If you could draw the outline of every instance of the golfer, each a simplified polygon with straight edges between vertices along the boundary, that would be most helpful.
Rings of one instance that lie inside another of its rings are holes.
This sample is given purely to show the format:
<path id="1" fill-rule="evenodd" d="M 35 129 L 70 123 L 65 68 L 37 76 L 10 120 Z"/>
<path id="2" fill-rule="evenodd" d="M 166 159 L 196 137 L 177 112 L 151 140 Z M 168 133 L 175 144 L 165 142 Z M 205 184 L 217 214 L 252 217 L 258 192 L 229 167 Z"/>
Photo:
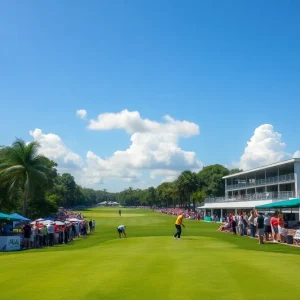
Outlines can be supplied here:
<path id="1" fill-rule="evenodd" d="M 122 213 L 120 208 L 119 211 L 119 216 L 121 216 L 121 212 Z"/>
<path id="2" fill-rule="evenodd" d="M 181 226 L 185 227 L 185 225 L 183 223 L 183 214 L 180 214 L 177 218 L 175 224 L 175 228 L 176 226 L 177 231 L 174 235 L 175 240 L 176 239 L 180 239 L 181 237 Z"/>
<path id="3" fill-rule="evenodd" d="M 124 238 L 128 237 L 126 235 L 126 226 L 124 225 L 119 225 L 117 229 L 119 234 L 119 238 L 123 237 L 122 236 L 122 234 L 126 237 Z"/>

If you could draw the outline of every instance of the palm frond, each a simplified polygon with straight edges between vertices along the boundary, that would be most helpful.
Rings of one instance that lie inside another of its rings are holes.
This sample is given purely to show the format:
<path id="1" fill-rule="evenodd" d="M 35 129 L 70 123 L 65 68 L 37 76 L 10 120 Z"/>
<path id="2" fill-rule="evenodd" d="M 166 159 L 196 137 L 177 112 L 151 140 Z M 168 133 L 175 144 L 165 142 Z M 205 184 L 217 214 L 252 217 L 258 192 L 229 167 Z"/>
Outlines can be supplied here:
<path id="1" fill-rule="evenodd" d="M 38 149 L 40 146 L 38 142 L 32 142 L 28 144 L 24 147 L 24 158 L 27 163 L 34 161 L 35 159 L 38 155 Z"/>
<path id="2" fill-rule="evenodd" d="M 2 162 L 1 164 L 0 162 L 0 172 L 3 170 L 13 166 L 11 163 L 6 162 Z"/>
<path id="3" fill-rule="evenodd" d="M 33 185 L 38 185 L 43 183 L 47 183 L 49 175 L 48 177 L 46 172 L 43 172 L 35 168 L 30 168 L 28 171 L 28 176 L 30 179 Z"/>
<path id="4" fill-rule="evenodd" d="M 15 178 L 20 178 L 24 177 L 25 172 L 25 168 L 22 166 L 18 165 L 16 166 L 12 166 L 7 168 L 0 171 L 0 184 L 2 185 L 11 182 L 12 182 L 17 179 Z"/>
<path id="5" fill-rule="evenodd" d="M 4 150 L 3 160 L 6 162 L 8 162 L 17 165 L 25 165 L 24 159 L 23 156 L 23 152 L 18 148 L 10 147 L 6 147 Z"/>
<path id="6" fill-rule="evenodd" d="M 11 194 L 13 194 L 14 191 L 18 188 L 22 188 L 21 183 L 21 181 L 19 177 L 16 178 L 16 179 L 11 182 L 8 188 L 8 192 Z"/>

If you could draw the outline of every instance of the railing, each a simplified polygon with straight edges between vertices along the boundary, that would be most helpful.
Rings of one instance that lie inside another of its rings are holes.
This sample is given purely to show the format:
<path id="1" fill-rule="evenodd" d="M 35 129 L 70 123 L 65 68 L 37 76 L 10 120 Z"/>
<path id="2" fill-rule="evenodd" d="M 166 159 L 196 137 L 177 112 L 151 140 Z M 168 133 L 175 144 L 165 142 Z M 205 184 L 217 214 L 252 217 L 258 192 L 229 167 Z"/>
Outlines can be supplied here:
<path id="1" fill-rule="evenodd" d="M 268 192 L 251 194 L 245 195 L 241 195 L 233 197 L 225 197 L 207 198 L 205 199 L 205 203 L 211 203 L 230 202 L 246 201 L 267 200 L 271 200 L 275 201 L 284 200 L 291 198 L 293 198 L 297 196 L 294 191 L 284 191 L 282 192 Z M 298 195 L 300 195 L 300 191 L 299 190 Z"/>
<path id="2" fill-rule="evenodd" d="M 268 177 L 265 179 L 257 179 L 256 182 L 246 183 L 240 183 L 231 185 L 227 185 L 227 190 L 238 189 L 249 187 L 251 187 L 263 185 L 275 183 L 290 181 L 292 181 L 295 179 L 293 173 L 290 174 L 277 176 L 272 177 Z"/>

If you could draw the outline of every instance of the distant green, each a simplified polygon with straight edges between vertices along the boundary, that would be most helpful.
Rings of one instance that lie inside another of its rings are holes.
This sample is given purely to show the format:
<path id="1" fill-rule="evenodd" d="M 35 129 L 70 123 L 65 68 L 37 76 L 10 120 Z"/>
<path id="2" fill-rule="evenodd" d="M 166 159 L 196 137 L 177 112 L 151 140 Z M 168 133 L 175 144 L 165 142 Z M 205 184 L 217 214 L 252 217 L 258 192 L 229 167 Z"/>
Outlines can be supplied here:
<path id="1" fill-rule="evenodd" d="M 122 209 L 122 217 L 118 217 L 118 208 L 110 209 L 95 209 L 82 212 L 88 217 L 96 220 L 96 232 L 69 245 L 39 250 L 32 250 L 15 253 L 0 253 L 0 299 L 28 299 L 32 300 L 65 299 L 118 299 L 122 300 L 163 299 L 232 299 L 299 299 L 300 295 L 299 279 L 300 261 L 300 249 L 276 244 L 258 245 L 257 240 L 216 232 L 218 225 L 186 220 L 187 227 L 183 232 L 183 240 L 173 240 L 175 218 L 173 217 L 138 209 Z M 122 224 L 126 225 L 128 238 L 119 239 L 116 227 Z"/>

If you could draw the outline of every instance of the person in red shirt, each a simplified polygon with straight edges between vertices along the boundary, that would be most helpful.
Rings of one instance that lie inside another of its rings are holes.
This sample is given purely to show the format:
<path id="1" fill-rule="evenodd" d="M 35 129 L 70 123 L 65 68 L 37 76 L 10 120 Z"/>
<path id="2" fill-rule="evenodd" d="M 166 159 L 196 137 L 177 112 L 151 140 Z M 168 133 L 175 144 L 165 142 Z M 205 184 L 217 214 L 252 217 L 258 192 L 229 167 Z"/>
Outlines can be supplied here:
<path id="1" fill-rule="evenodd" d="M 272 228 L 273 242 L 277 242 L 278 230 L 278 214 L 275 212 L 273 216 L 270 221 L 271 227 Z"/>
<path id="2" fill-rule="evenodd" d="M 278 227 L 280 242 L 283 243 L 284 243 L 285 239 L 284 232 L 284 221 L 283 214 L 279 214 L 278 217 Z"/>

